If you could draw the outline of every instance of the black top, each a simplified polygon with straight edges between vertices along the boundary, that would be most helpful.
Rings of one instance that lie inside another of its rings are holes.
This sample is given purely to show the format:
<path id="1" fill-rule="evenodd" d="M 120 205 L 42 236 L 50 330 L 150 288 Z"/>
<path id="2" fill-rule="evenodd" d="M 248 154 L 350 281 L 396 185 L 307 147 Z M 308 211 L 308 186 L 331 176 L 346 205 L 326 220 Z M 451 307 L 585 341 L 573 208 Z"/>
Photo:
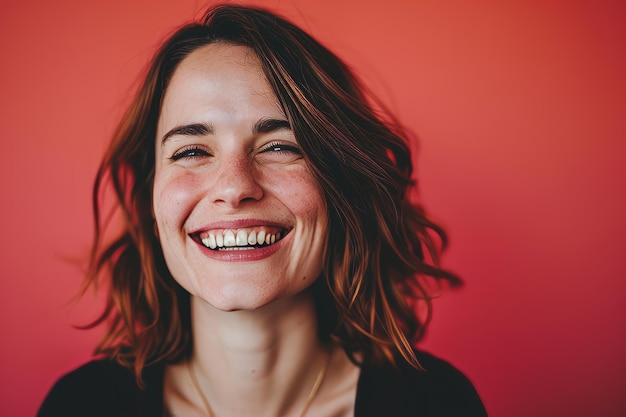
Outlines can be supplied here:
<path id="1" fill-rule="evenodd" d="M 469 380 L 449 363 L 423 352 L 416 352 L 418 359 L 427 371 L 422 373 L 403 362 L 397 368 L 385 368 L 363 367 L 358 382 L 354 417 L 454 417 L 481 417 L 487 415 L 480 398 Z M 66 417 L 160 417 L 164 415 L 162 398 L 164 365 L 159 364 L 145 368 L 143 375 L 146 386 L 143 390 L 138 387 L 133 373 L 128 369 L 108 360 L 95 360 L 84 365 L 64 376 L 57 381 L 42 404 L 37 417 L 61 416 Z"/>

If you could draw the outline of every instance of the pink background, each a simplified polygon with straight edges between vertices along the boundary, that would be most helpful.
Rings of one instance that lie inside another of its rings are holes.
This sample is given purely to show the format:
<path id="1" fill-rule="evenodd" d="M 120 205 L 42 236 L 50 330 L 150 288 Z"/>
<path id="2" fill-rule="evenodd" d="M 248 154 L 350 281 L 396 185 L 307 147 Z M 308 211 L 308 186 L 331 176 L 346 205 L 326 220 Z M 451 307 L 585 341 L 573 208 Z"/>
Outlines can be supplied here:
<path id="1" fill-rule="evenodd" d="M 403 1 L 271 0 L 262 2 L 296 21 L 345 58 L 420 138 L 419 173 L 424 204 L 450 232 L 452 244 L 444 263 L 464 277 L 468 286 L 436 301 L 434 323 L 423 346 L 452 362 L 471 377 L 492 416 L 626 416 L 626 266 L 622 252 L 626 252 L 626 49 L 626 12 L 623 1 L 441 0 Z M 0 322 L 3 335 L 0 345 L 0 416 L 32 416 L 55 378 L 87 360 L 101 331 L 80 331 L 70 327 L 94 317 L 96 302 L 88 300 L 69 310 L 66 305 L 81 281 L 81 272 L 72 260 L 84 256 L 91 237 L 90 191 L 97 164 L 135 79 L 158 43 L 173 27 L 192 18 L 205 3 L 191 0 L 0 1 L 0 196 L 1 263 Z"/>

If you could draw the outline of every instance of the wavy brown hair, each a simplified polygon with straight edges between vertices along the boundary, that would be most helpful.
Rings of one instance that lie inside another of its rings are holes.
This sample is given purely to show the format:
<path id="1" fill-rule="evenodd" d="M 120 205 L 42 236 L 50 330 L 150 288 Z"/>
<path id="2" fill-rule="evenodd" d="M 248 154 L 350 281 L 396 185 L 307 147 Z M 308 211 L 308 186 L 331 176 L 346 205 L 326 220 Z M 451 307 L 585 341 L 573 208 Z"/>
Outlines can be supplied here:
<path id="1" fill-rule="evenodd" d="M 427 219 L 422 208 L 412 200 L 410 191 L 414 185 L 409 136 L 376 99 L 367 91 L 339 58 L 298 27 L 266 10 L 232 5 L 219 5 L 209 9 L 201 19 L 182 27 L 166 40 L 154 58 L 136 96 L 121 121 L 97 173 L 93 194 L 95 233 L 90 265 L 83 289 L 105 283 L 108 290 L 104 311 L 92 325 L 108 323 L 108 330 L 95 351 L 134 369 L 139 379 L 143 366 L 158 361 L 178 361 L 189 352 L 191 336 L 189 296 L 175 281 L 166 267 L 155 229 L 152 207 L 152 188 L 154 176 L 156 127 L 165 90 L 178 64 L 193 51 L 205 45 L 218 42 L 247 46 L 254 51 L 302 149 L 305 160 L 323 190 L 328 207 L 328 239 L 324 256 L 323 276 L 313 286 L 319 318 L 320 338 L 338 340 L 353 359 L 356 352 L 368 363 L 393 362 L 400 357 L 419 368 L 412 347 L 423 335 L 430 316 L 432 295 L 424 281 L 457 285 L 461 282 L 455 275 L 440 268 L 438 262 L 439 249 L 445 247 L 446 237 L 442 229 Z M 122 231 L 112 237 L 103 198 L 109 188 L 115 192 L 114 208 L 122 218 Z M 417 300 L 425 305 L 426 315 L 416 313 Z"/>

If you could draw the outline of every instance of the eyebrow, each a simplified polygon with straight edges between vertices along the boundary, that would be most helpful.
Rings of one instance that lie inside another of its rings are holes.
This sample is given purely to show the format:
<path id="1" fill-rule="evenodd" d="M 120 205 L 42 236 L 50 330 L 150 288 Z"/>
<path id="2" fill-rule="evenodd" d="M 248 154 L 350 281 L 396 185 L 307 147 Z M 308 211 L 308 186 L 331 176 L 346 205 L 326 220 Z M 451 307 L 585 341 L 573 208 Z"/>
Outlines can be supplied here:
<path id="1" fill-rule="evenodd" d="M 213 133 L 214 129 L 210 124 L 200 123 L 195 123 L 191 124 L 179 126 L 174 128 L 169 131 L 162 137 L 161 142 L 162 146 L 170 137 L 178 135 L 189 136 L 204 136 Z"/>
<path id="2" fill-rule="evenodd" d="M 212 125 L 204 123 L 194 123 L 175 127 L 169 131 L 162 137 L 161 142 L 162 146 L 170 137 L 177 135 L 188 136 L 203 136 L 214 133 L 214 129 Z M 253 134 L 261 134 L 273 132 L 279 130 L 291 130 L 291 126 L 287 120 L 282 119 L 264 118 L 255 123 L 253 130 Z"/>
<path id="3" fill-rule="evenodd" d="M 291 130 L 291 126 L 287 120 L 281 119 L 265 118 L 258 121 L 255 125 L 253 129 L 253 133 L 269 133 L 274 131 L 283 129 L 287 130 Z"/>

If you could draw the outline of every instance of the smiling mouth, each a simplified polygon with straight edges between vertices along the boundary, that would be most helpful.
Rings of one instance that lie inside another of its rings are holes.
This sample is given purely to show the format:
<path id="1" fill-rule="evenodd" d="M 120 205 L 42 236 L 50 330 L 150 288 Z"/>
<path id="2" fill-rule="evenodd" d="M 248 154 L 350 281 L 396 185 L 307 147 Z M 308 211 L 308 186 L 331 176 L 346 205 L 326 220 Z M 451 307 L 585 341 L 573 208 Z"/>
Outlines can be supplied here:
<path id="1" fill-rule="evenodd" d="M 278 242 L 286 236 L 291 230 L 273 227 L 271 228 L 264 227 L 262 228 L 227 229 L 213 230 L 199 233 L 193 238 L 208 249 L 219 251 L 228 250 L 250 250 L 270 246 Z"/>

